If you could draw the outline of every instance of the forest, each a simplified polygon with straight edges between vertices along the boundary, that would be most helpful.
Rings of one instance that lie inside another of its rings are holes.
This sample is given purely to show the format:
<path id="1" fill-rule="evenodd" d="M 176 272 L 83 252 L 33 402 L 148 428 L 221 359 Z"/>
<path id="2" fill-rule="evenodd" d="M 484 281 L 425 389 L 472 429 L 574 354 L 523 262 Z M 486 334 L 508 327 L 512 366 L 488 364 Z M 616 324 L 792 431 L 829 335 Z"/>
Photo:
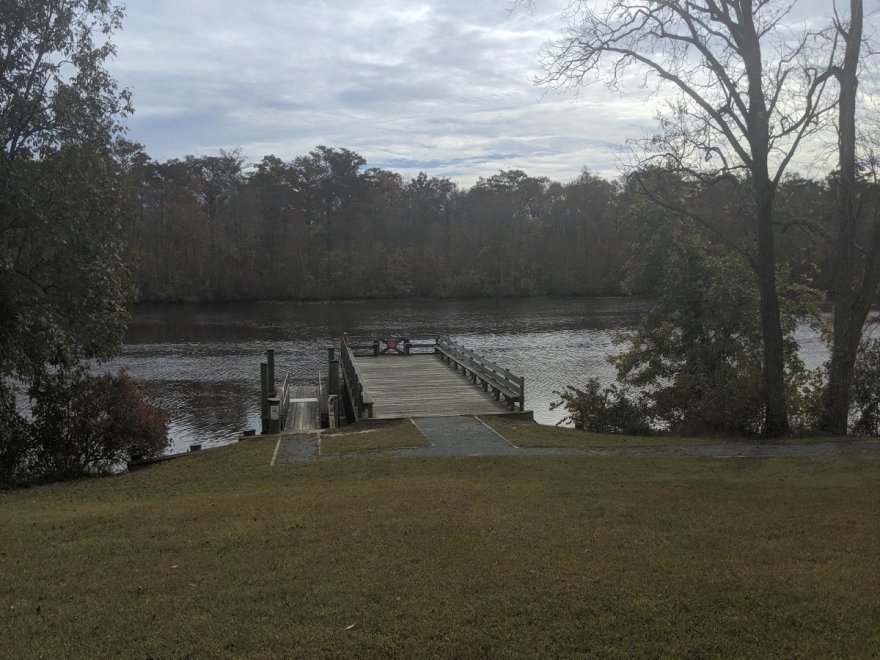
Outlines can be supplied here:
<path id="1" fill-rule="evenodd" d="M 551 295 L 608 295 L 650 293 L 646 284 L 625 283 L 624 267 L 638 247 L 646 223 L 660 223 L 663 209 L 645 204 L 644 196 L 634 189 L 633 175 L 611 182 L 584 169 L 576 179 L 562 183 L 516 170 L 501 171 L 466 189 L 449 180 L 422 173 L 406 182 L 398 173 L 370 167 L 362 156 L 349 149 L 320 146 L 288 162 L 270 155 L 251 165 L 238 150 L 155 162 L 138 145 L 122 142 L 116 148 L 131 207 L 126 216 L 128 259 L 134 271 L 140 301 L 306 300 L 420 296 L 440 298 Z M 789 176 L 782 182 L 776 202 L 780 209 L 779 251 L 793 271 L 823 286 L 823 249 L 812 238 L 836 199 L 828 183 Z M 733 232 L 740 229 L 729 190 L 701 203 L 717 204 L 716 217 L 727 212 L 726 225 Z M 686 188 L 685 182 L 669 171 L 666 185 Z"/>

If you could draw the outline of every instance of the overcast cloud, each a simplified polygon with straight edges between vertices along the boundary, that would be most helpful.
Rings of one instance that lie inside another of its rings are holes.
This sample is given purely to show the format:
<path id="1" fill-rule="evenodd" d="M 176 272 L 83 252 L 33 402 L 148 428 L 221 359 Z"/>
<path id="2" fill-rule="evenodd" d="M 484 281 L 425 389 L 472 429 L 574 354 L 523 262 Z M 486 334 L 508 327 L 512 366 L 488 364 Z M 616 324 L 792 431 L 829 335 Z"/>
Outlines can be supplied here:
<path id="1" fill-rule="evenodd" d="M 115 36 L 119 54 L 111 67 L 121 84 L 133 90 L 136 114 L 128 120 L 130 138 L 142 143 L 155 159 L 215 153 L 221 148 L 241 147 L 252 162 L 270 153 L 288 161 L 320 145 L 353 149 L 366 158 L 369 166 L 390 169 L 408 177 L 422 171 L 468 184 L 503 169 L 520 168 L 530 174 L 567 182 L 584 167 L 608 177 L 617 177 L 619 154 L 626 141 L 654 130 L 654 103 L 636 95 L 622 98 L 600 86 L 592 86 L 577 97 L 549 92 L 533 85 L 541 46 L 559 29 L 565 0 L 540 0 L 533 11 L 510 11 L 508 0 L 419 2 L 410 0 L 336 1 L 129 0 L 124 29 Z"/>

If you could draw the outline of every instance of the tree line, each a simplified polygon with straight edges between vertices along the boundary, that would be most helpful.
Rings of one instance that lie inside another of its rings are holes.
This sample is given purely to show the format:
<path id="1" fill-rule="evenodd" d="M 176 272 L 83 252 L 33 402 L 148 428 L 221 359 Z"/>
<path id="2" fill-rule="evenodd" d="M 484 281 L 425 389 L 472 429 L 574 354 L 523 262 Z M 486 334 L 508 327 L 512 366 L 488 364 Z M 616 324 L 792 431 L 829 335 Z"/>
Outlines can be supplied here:
<path id="1" fill-rule="evenodd" d="M 421 296 L 438 298 L 547 295 L 608 295 L 649 293 L 650 286 L 624 282 L 626 265 L 639 238 L 638 218 L 665 213 L 660 205 L 646 205 L 640 186 L 649 173 L 645 168 L 612 182 L 585 169 L 574 180 L 562 183 L 508 169 L 463 188 L 451 180 L 422 173 L 406 181 L 397 173 L 368 166 L 364 158 L 350 149 L 319 146 L 308 154 L 286 161 L 271 155 L 249 166 L 239 151 L 154 162 L 141 146 L 123 141 L 117 145 L 118 160 L 130 207 L 125 219 L 128 255 L 141 301 L 220 301 L 266 299 L 295 300 Z M 778 237 L 780 256 L 799 276 L 827 289 L 831 276 L 824 246 L 818 245 L 807 228 L 825 224 L 835 199 L 833 178 L 819 181 L 792 175 L 780 182 L 776 213 L 788 223 Z M 691 205 L 710 208 L 731 234 L 748 231 L 739 215 L 727 211 L 748 184 L 703 190 Z M 696 185 L 673 170 L 653 170 L 651 175 L 666 188 L 682 194 Z"/>
<path id="2" fill-rule="evenodd" d="M 626 205 L 616 185 L 586 171 L 565 185 L 516 170 L 502 171 L 464 189 L 449 179 L 422 173 L 406 182 L 398 173 L 368 166 L 364 158 L 350 149 L 321 146 L 288 162 L 271 155 L 249 166 L 238 151 L 155 162 L 136 145 L 128 145 L 124 160 L 132 210 L 126 225 L 130 255 L 141 301 L 197 301 L 255 299 L 293 300 L 414 296 L 459 297 L 558 294 L 596 295 L 619 292 L 620 270 L 628 251 L 619 237 L 617 220 Z"/>

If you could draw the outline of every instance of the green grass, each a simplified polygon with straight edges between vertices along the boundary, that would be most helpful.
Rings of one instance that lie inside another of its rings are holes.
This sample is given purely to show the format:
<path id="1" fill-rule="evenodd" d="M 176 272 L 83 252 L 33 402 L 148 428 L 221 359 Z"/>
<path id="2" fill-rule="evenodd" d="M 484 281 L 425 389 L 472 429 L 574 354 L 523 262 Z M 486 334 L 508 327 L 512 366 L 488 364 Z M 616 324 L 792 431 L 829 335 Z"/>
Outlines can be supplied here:
<path id="1" fill-rule="evenodd" d="M 321 454 L 328 455 L 408 447 L 428 446 L 430 444 L 418 428 L 408 420 L 390 420 L 361 423 L 349 426 L 337 432 L 326 432 L 321 434 Z"/>
<path id="2" fill-rule="evenodd" d="M 359 459 L 268 467 L 275 440 L 259 438 L 152 466 L 128 475 L 0 493 L 0 631 L 5 657 L 508 657 L 870 657 L 880 650 L 880 459 L 877 454 L 759 460 L 561 456 L 518 458 Z"/>
<path id="3" fill-rule="evenodd" d="M 538 424 L 522 417 L 512 416 L 485 416 L 480 418 L 516 446 L 541 448 L 550 447 L 568 448 L 609 447 L 693 446 L 717 443 L 719 440 L 696 437 L 615 435 L 594 433 L 575 429 Z"/>
<path id="4" fill-rule="evenodd" d="M 520 447 L 543 448 L 605 448 L 687 446 L 710 445 L 733 443 L 807 444 L 856 441 L 866 439 L 858 437 L 794 436 L 767 440 L 756 438 L 672 436 L 668 435 L 640 436 L 595 433 L 571 428 L 544 425 L 516 416 L 489 416 L 479 417 L 512 443 Z"/>

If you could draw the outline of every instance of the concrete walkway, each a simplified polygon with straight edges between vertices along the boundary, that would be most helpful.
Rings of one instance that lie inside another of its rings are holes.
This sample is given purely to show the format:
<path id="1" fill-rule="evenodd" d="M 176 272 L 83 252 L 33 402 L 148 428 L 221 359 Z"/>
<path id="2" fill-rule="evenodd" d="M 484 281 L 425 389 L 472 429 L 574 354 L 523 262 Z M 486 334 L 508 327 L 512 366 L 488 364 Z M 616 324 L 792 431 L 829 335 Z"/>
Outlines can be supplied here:
<path id="1" fill-rule="evenodd" d="M 381 450 L 367 450 L 366 455 L 381 457 L 492 456 L 591 455 L 652 456 L 656 457 L 671 456 L 725 458 L 763 458 L 789 456 L 813 456 L 880 452 L 880 440 L 856 440 L 840 442 L 766 444 L 733 442 L 702 445 L 645 447 L 553 448 L 533 448 L 517 447 L 478 419 L 470 416 L 421 418 L 412 421 L 430 442 L 429 446 Z M 323 456 L 319 455 L 319 435 L 315 433 L 304 433 L 284 437 L 279 442 L 276 462 L 309 462 L 319 460 L 339 459 L 345 455 Z"/>
<path id="2" fill-rule="evenodd" d="M 273 464 L 276 462 L 306 462 L 315 461 L 320 458 L 318 446 L 319 434 L 315 432 L 310 433 L 301 433 L 288 435 L 280 438 L 276 454 L 273 458 Z"/>
<path id="3" fill-rule="evenodd" d="M 425 418 L 412 421 L 431 443 L 431 447 L 418 447 L 392 450 L 386 453 L 395 456 L 476 456 L 521 455 L 527 454 L 528 450 L 514 446 L 501 435 L 476 418 L 467 416 Z"/>

